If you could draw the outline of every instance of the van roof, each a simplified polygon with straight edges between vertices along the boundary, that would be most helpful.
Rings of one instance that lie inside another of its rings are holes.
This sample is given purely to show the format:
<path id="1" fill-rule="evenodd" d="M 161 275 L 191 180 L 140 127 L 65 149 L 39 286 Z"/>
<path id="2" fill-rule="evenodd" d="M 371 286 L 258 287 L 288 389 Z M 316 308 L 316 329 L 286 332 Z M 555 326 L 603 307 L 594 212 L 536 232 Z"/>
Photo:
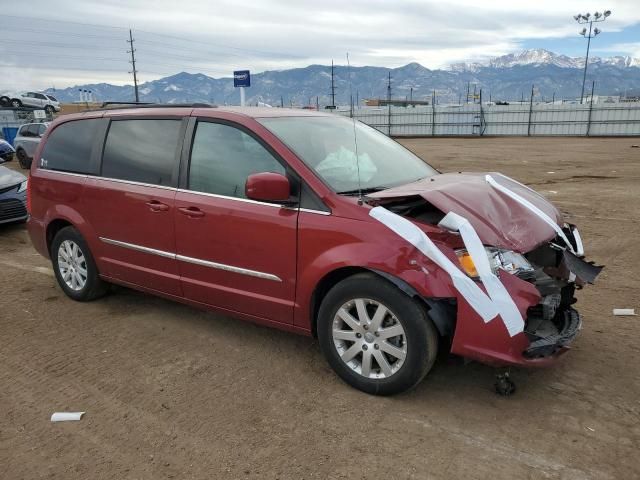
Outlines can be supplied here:
<path id="1" fill-rule="evenodd" d="M 175 116 L 188 116 L 192 115 L 214 117 L 222 116 L 218 114 L 230 113 L 252 118 L 297 117 L 334 117 L 334 114 L 317 111 L 302 109 L 261 107 L 213 106 L 201 104 L 185 105 L 165 105 L 159 104 L 139 105 L 135 104 L 129 105 L 124 104 L 120 107 L 104 108 L 60 116 L 58 118 L 64 121 L 93 118 L 126 116 L 153 117 L 166 115 Z"/>

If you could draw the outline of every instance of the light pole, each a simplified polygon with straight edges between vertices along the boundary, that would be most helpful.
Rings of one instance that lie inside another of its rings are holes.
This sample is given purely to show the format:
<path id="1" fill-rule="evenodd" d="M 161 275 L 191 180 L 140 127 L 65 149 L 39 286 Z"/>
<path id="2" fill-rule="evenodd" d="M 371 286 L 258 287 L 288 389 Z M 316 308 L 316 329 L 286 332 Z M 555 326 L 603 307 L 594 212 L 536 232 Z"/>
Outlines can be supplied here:
<path id="1" fill-rule="evenodd" d="M 580 24 L 589 24 L 588 34 L 586 26 L 578 33 L 588 39 L 587 51 L 585 59 L 581 97 L 581 105 L 583 102 L 586 77 L 591 39 L 597 36 L 602 31 L 597 28 L 593 29 L 593 23 L 601 22 L 611 15 L 611 11 L 606 9 L 603 13 L 595 12 L 593 16 L 590 13 L 574 15 L 574 19 Z"/>

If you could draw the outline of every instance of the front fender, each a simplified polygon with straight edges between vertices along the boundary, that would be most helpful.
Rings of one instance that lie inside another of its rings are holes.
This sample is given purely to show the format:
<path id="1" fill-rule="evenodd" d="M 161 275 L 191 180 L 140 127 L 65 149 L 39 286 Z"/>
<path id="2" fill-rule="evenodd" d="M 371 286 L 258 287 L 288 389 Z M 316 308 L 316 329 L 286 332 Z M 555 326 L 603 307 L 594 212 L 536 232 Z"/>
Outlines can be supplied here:
<path id="1" fill-rule="evenodd" d="M 299 247 L 296 302 L 297 311 L 294 316 L 294 323 L 303 328 L 311 329 L 310 307 L 315 290 L 322 280 L 336 270 L 350 268 L 373 270 L 392 276 L 411 286 L 420 296 L 428 298 L 448 298 L 455 297 L 456 293 L 449 275 L 409 244 L 378 222 L 371 222 L 328 216 L 309 215 L 305 216 L 301 214 L 299 222 Z M 455 253 L 450 249 L 443 246 L 443 250 L 455 260 Z M 334 232 L 341 232 L 337 236 Z M 344 234 L 349 231 L 351 235 Z"/>

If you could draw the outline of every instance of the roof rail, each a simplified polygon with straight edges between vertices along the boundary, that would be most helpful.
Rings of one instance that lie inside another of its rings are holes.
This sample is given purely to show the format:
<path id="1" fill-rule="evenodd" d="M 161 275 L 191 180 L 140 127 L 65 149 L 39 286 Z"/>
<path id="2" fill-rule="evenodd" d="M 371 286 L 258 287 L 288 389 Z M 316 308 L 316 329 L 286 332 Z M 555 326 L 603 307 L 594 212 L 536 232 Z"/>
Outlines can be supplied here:
<path id="1" fill-rule="evenodd" d="M 110 101 L 106 102 L 103 102 L 100 109 L 108 108 L 110 107 L 115 109 L 138 108 L 212 108 L 216 108 L 216 105 L 205 103 L 192 103 L 170 104 L 165 104 L 142 102 L 121 102 Z"/>

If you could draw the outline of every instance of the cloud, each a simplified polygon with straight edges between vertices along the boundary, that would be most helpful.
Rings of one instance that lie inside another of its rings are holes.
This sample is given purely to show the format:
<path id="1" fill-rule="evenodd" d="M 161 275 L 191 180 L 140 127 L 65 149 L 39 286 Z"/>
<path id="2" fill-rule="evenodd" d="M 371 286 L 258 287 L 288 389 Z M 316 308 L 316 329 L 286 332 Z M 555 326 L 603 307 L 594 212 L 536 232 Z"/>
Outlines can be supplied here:
<path id="1" fill-rule="evenodd" d="M 9 74 L 0 78 L 0 89 L 28 85 L 32 88 L 93 82 L 128 83 L 131 79 L 127 50 L 128 29 L 133 28 L 141 81 L 150 80 L 183 70 L 227 77 L 233 69 L 248 68 L 257 71 L 299 67 L 314 63 L 344 62 L 347 51 L 354 65 L 397 66 L 416 61 L 430 68 L 441 68 L 452 62 L 484 59 L 518 50 L 525 40 L 575 38 L 577 26 L 571 16 L 593 6 L 581 0 L 521 2 L 510 0 L 452 0 L 445 2 L 430 0 L 294 0 L 264 0 L 239 4 L 234 0 L 192 0 L 188 3 L 165 0 L 83 0 L 57 0 L 54 9 L 48 0 L 32 0 L 28 13 L 16 2 L 4 8 L 3 41 L 0 45 L 0 58 L 12 67 L 2 67 Z M 606 31 L 619 31 L 640 21 L 637 0 L 608 0 L 608 6 L 614 13 L 606 22 Z M 46 11 L 46 20 L 28 20 L 10 17 L 28 15 Z"/>

